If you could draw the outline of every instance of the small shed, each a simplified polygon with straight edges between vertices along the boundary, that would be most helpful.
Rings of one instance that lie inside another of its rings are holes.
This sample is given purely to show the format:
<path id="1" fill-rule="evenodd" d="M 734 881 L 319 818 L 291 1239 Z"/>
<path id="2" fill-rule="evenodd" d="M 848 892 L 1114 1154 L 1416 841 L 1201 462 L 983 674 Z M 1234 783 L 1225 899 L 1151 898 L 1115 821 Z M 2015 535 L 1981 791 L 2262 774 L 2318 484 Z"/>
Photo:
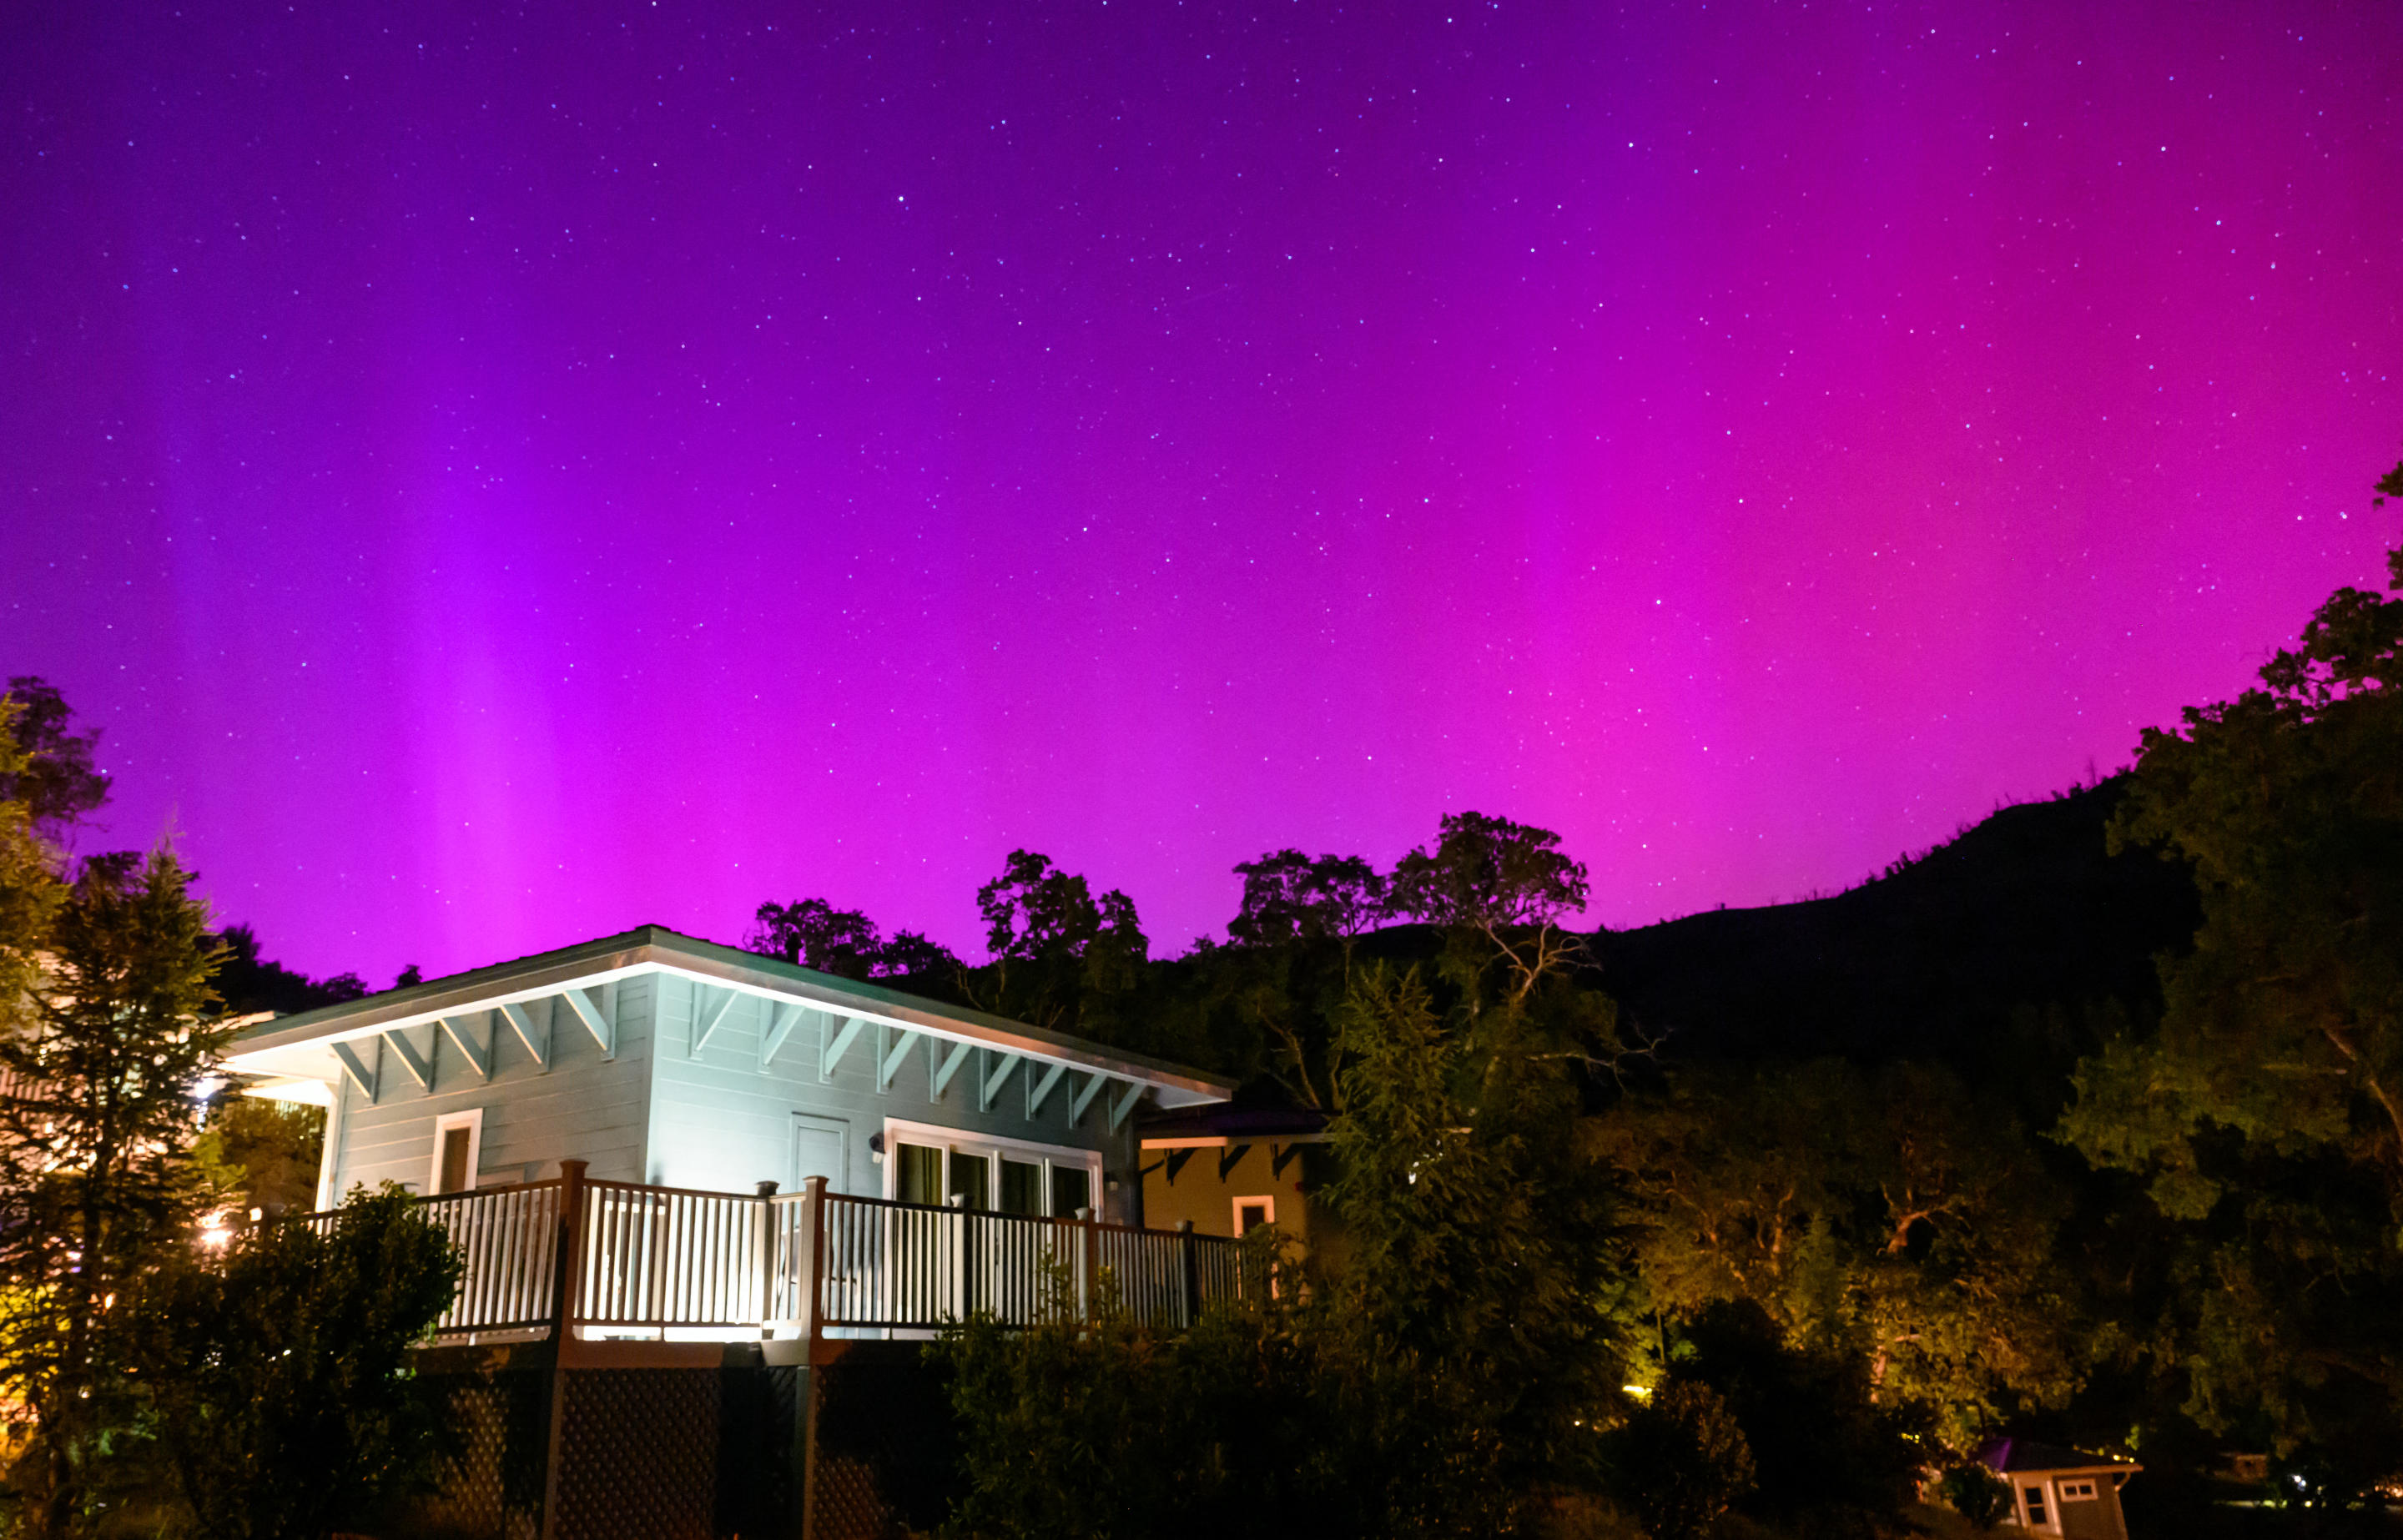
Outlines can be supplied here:
<path id="1" fill-rule="evenodd" d="M 2005 1521 L 2039 1533 L 2060 1535 L 2068 1540 L 2128 1540 L 2118 1491 L 2141 1465 L 2064 1447 L 2015 1438 L 1993 1439 L 1979 1451 L 1977 1458 L 2010 1484 L 2013 1505 Z"/>

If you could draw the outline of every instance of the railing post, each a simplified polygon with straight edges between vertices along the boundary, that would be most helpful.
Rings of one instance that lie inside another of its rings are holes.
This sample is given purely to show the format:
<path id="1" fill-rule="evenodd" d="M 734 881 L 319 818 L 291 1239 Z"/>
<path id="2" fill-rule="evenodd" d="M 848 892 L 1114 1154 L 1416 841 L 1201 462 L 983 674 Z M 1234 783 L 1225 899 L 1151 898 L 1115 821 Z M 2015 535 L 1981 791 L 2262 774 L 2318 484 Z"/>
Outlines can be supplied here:
<path id="1" fill-rule="evenodd" d="M 798 1255 L 795 1259 L 794 1284 L 799 1337 L 813 1353 L 823 1334 L 823 1284 L 826 1269 L 826 1225 L 827 1177 L 813 1175 L 803 1178 L 801 1210 L 796 1231 Z"/>
<path id="2" fill-rule="evenodd" d="M 1081 1253 L 1080 1304 L 1083 1316 L 1090 1321 L 1095 1317 L 1099 1304 L 1099 1230 L 1094 1208 L 1079 1206 L 1074 1213 L 1080 1230 Z"/>
<path id="3" fill-rule="evenodd" d="M 576 1314 L 576 1297 L 582 1283 L 587 1160 L 563 1158 L 559 1190 L 558 1249 L 553 1273 L 554 1296 L 551 1304 L 551 1365 L 545 1493 L 540 1533 L 544 1540 L 558 1540 L 568 1350 Z"/>
<path id="4" fill-rule="evenodd" d="M 972 1244 L 965 1194 L 954 1192 L 945 1197 L 944 1203 L 951 1217 L 946 1226 L 952 1238 L 952 1266 L 948 1269 L 950 1297 L 946 1312 L 955 1320 L 965 1321 L 971 1311 Z"/>
<path id="5" fill-rule="evenodd" d="M 757 1182 L 757 1229 L 755 1248 L 755 1268 L 760 1292 L 758 1297 L 758 1315 L 762 1339 L 771 1337 L 775 1300 L 775 1213 L 772 1201 L 780 1185 L 771 1179 Z"/>
<path id="6" fill-rule="evenodd" d="M 1176 1221 L 1174 1228 L 1179 1239 L 1185 1327 L 1189 1329 L 1197 1319 L 1201 1306 L 1197 1245 L 1192 1220 L 1188 1218 Z"/>
<path id="7" fill-rule="evenodd" d="M 795 1499 L 799 1509 L 790 1531 L 804 1540 L 813 1540 L 815 1527 L 817 1412 L 822 1392 L 817 1368 L 818 1345 L 822 1337 L 827 1178 L 813 1174 L 802 1179 L 800 1211 L 796 1220 L 792 1278 L 801 1356 L 796 1378 L 795 1435 L 800 1445 L 795 1464 Z"/>

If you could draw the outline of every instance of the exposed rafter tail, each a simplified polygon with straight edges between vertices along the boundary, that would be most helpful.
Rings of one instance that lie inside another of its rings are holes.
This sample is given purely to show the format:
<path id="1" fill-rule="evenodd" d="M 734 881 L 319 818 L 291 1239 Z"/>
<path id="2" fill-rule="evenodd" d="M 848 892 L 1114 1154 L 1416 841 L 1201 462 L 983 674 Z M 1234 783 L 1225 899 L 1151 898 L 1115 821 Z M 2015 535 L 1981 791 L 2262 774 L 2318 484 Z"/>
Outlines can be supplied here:
<path id="1" fill-rule="evenodd" d="M 488 1017 L 483 1042 L 479 1045 L 463 1020 L 457 1017 L 438 1018 L 438 1027 L 483 1080 L 489 1081 L 492 1075 L 494 1025 Z"/>
<path id="2" fill-rule="evenodd" d="M 507 1002 L 497 1006 L 540 1070 L 547 1072 L 551 1066 L 551 1026 L 548 1011 L 544 1024 L 537 1030 L 522 1002 Z"/>
<path id="3" fill-rule="evenodd" d="M 1101 1091 L 1109 1082 L 1109 1076 L 1102 1071 L 1091 1071 L 1083 1085 L 1075 1094 L 1070 1104 L 1069 1126 L 1073 1128 L 1079 1126 L 1086 1114 Z"/>
<path id="4" fill-rule="evenodd" d="M 328 1045 L 345 1075 L 367 1098 L 371 1104 L 376 1101 L 380 1075 L 381 1047 L 378 1052 L 378 1066 L 372 1069 L 361 1060 L 354 1046 L 350 1041 L 335 1040 Z"/>
<path id="5" fill-rule="evenodd" d="M 930 1079 L 929 1101 L 939 1101 L 973 1050 L 973 1045 L 965 1042 L 953 1044 L 930 1036 L 928 1043 Z"/>
<path id="6" fill-rule="evenodd" d="M 586 990 L 571 988 L 563 992 L 557 998 L 565 1002 L 571 1011 L 591 1035 L 602 1049 L 604 1058 L 614 1058 L 616 1054 L 615 1026 L 608 1014 L 594 1003 Z"/>
<path id="7" fill-rule="evenodd" d="M 980 1079 L 979 1089 L 979 1111 L 991 1111 L 1010 1075 L 1023 1060 L 1019 1054 L 987 1050 L 996 1053 L 997 1060 Z"/>
<path id="8" fill-rule="evenodd" d="M 825 1013 L 825 1024 L 821 1031 L 819 1072 L 821 1082 L 831 1082 L 835 1071 L 854 1043 L 860 1038 L 868 1023 L 862 1018 L 853 1017 L 845 1018 Z"/>
<path id="9" fill-rule="evenodd" d="M 1054 1062 L 1037 1078 L 1030 1075 L 1026 1111 L 1027 1117 L 1031 1120 L 1039 1116 L 1042 1107 L 1052 1092 L 1063 1081 L 1069 1066 L 1063 1062 Z"/>
<path id="10" fill-rule="evenodd" d="M 739 992 L 730 989 L 717 990 L 696 982 L 692 985 L 693 996 L 692 1032 L 688 1048 L 688 1057 L 697 1057 L 727 1018 L 741 996 Z"/>
<path id="11" fill-rule="evenodd" d="M 412 1078 L 425 1090 L 433 1088 L 434 1075 L 432 1063 L 426 1055 L 420 1052 L 404 1032 L 388 1031 L 381 1034 L 384 1043 L 392 1048 Z"/>
<path id="12" fill-rule="evenodd" d="M 877 1061 L 877 1089 L 880 1094 L 887 1093 L 920 1034 L 913 1029 L 894 1029 L 880 1023 L 878 1028 L 879 1047 Z"/>

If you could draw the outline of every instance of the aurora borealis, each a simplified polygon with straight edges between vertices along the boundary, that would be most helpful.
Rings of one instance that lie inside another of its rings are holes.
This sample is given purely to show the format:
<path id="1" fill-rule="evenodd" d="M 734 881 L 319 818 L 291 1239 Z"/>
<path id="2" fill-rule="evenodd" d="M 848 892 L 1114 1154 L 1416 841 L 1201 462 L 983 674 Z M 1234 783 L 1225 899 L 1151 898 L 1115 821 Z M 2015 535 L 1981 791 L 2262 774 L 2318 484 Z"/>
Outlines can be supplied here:
<path id="1" fill-rule="evenodd" d="M 177 837 L 223 916 L 311 971 L 463 968 L 650 922 L 733 941 L 757 901 L 819 895 L 974 950 L 973 890 L 1021 845 L 1133 895 L 1159 950 L 1224 924 L 1239 861 L 1286 844 L 1390 860 L 1464 808 L 1560 829 L 1612 924 L 1842 886 L 1992 809 L 2124 764 L 2141 728 L 2235 690 L 2333 586 L 2372 581 L 2403 518 L 2367 496 L 2403 442 L 2403 8 L 2358 5 L 1189 6 L 1133 3 L 813 10 L 727 4 L 175 8 L 36 2 L 0 18 L 0 672 L 46 674 L 104 736 L 117 798 L 87 846 Z"/>

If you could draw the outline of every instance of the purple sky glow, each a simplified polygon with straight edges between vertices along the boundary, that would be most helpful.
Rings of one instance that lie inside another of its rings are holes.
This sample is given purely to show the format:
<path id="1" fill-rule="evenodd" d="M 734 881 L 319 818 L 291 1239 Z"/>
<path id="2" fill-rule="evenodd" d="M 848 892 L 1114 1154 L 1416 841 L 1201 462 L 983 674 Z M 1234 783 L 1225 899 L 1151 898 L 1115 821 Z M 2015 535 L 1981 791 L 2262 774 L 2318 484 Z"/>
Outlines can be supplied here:
<path id="1" fill-rule="evenodd" d="M 0 14 L 0 672 L 46 673 L 97 724 L 118 791 L 92 848 L 177 835 L 221 912 L 309 971 L 454 970 L 652 921 L 733 941 L 759 899 L 820 895 L 974 950 L 973 891 L 1019 845 L 1131 893 L 1161 950 L 1224 925 L 1239 861 L 1286 843 L 1390 861 L 1461 808 L 1550 825 L 1591 866 L 1602 923 L 1839 888 L 1993 808 L 2125 763 L 2139 728 L 2236 689 L 2335 584 L 2372 580 L 2398 522 L 2367 495 L 2403 441 L 2403 7 L 2361 4 L 1407 6 L 1087 4 L 831 11 L 743 5 L 166 7 L 32 0 Z"/>

